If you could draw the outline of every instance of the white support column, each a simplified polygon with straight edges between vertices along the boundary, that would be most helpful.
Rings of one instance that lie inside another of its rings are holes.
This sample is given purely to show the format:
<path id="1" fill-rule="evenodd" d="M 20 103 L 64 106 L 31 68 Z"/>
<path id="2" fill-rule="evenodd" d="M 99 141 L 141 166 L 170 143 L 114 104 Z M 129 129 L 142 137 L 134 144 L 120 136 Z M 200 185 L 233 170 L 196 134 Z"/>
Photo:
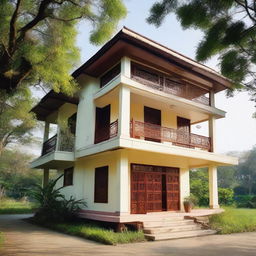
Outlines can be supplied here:
<path id="1" fill-rule="evenodd" d="M 125 56 L 121 59 L 121 73 L 122 75 L 127 77 L 130 78 L 131 76 L 131 62 L 129 58 Z"/>
<path id="2" fill-rule="evenodd" d="M 210 105 L 211 107 L 215 107 L 215 94 L 213 90 L 211 90 L 209 94 L 210 98 Z"/>
<path id="3" fill-rule="evenodd" d="M 130 90 L 128 87 L 122 86 L 121 86 L 119 90 L 119 109 L 118 128 L 118 133 L 119 137 L 130 137 Z"/>
<path id="4" fill-rule="evenodd" d="M 45 122 L 44 131 L 43 142 L 47 141 L 49 138 L 49 129 L 50 123 L 46 121 Z"/>
<path id="5" fill-rule="evenodd" d="M 180 210 L 184 212 L 184 206 L 183 204 L 184 198 L 189 196 L 190 194 L 190 184 L 189 169 L 187 168 L 180 168 Z"/>
<path id="6" fill-rule="evenodd" d="M 209 136 L 211 139 L 211 151 L 214 152 L 216 151 L 216 118 L 214 116 L 210 116 L 209 119 L 208 123 L 209 131 Z"/>
<path id="7" fill-rule="evenodd" d="M 208 168 L 209 182 L 209 200 L 210 208 L 213 209 L 217 209 L 219 208 L 218 197 L 218 192 L 217 171 L 217 167 L 215 166 L 211 166 Z"/>
<path id="8" fill-rule="evenodd" d="M 49 169 L 45 168 L 43 172 L 43 179 L 42 186 L 45 187 L 49 182 Z"/>
<path id="9" fill-rule="evenodd" d="M 127 151 L 123 150 L 120 150 L 118 155 L 117 162 L 117 190 L 119 194 L 118 199 L 118 203 L 120 214 L 122 213 L 125 214 L 129 213 L 129 167 Z"/>

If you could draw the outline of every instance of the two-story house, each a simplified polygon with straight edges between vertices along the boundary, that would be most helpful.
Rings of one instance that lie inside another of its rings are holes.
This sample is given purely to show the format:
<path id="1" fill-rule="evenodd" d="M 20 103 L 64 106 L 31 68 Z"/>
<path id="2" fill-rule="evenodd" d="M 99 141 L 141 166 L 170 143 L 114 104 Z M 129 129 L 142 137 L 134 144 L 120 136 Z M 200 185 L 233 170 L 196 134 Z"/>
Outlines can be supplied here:
<path id="1" fill-rule="evenodd" d="M 64 179 L 59 181 L 59 186 L 65 185 L 63 191 L 67 197 L 72 195 L 79 199 L 84 198 L 89 206 L 81 212 L 81 217 L 113 222 L 135 222 L 154 212 L 184 212 L 183 199 L 190 195 L 189 173 L 192 168 L 207 167 L 209 171 L 209 207 L 213 209 L 219 208 L 217 178 L 217 166 L 237 165 L 237 159 L 229 156 L 217 154 L 215 150 L 216 135 L 215 120 L 225 117 L 225 112 L 215 107 L 214 97 L 216 93 L 231 87 L 230 81 L 213 70 L 197 62 L 124 27 L 92 57 L 72 74 L 81 87 L 78 96 L 73 98 L 51 91 L 31 110 L 36 113 L 38 120 L 45 122 L 44 140 L 42 154 L 39 158 L 32 162 L 32 167 L 44 169 L 44 185 L 48 181 L 50 169 L 57 169 L 59 174 L 64 174 Z M 209 133 L 207 137 L 191 133 L 191 125 L 208 121 Z M 49 127 L 51 123 L 60 125 L 57 134 L 49 139 Z M 60 122 L 68 123 L 69 131 L 62 131 Z"/>

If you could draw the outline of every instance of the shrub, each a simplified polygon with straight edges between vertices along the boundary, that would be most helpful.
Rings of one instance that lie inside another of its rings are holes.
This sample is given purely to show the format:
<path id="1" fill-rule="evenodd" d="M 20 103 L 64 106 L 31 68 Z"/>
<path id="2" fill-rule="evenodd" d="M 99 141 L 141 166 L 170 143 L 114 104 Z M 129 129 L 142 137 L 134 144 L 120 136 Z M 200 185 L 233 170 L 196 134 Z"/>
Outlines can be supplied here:
<path id="1" fill-rule="evenodd" d="M 252 197 L 252 199 L 248 202 L 247 206 L 249 207 L 247 208 L 256 208 L 256 196 Z"/>
<path id="2" fill-rule="evenodd" d="M 44 187 L 36 186 L 35 190 L 30 195 L 39 203 L 39 207 L 35 214 L 35 219 L 39 222 L 53 222 L 57 221 L 59 222 L 63 221 L 70 220 L 75 217 L 76 213 L 81 209 L 81 206 L 86 206 L 86 203 L 82 200 L 76 200 L 71 196 L 68 200 L 62 195 L 60 191 L 63 187 L 57 189 L 55 188 L 57 181 L 64 175 L 60 175 L 57 179 L 51 181 Z"/>
<path id="3" fill-rule="evenodd" d="M 248 203 L 251 201 L 254 196 L 250 195 L 238 195 L 234 197 L 234 201 L 237 207 L 240 208 L 246 208 L 248 207 Z"/>
<path id="4" fill-rule="evenodd" d="M 219 203 L 223 205 L 231 205 L 234 201 L 234 193 L 232 189 L 228 188 L 219 188 L 218 191 L 219 199 Z"/>

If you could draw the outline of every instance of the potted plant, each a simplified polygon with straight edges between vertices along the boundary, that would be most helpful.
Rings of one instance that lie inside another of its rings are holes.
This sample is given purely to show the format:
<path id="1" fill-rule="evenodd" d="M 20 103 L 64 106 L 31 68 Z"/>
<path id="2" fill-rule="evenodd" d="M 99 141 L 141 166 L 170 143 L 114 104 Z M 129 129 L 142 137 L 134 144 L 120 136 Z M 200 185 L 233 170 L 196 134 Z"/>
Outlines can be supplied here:
<path id="1" fill-rule="evenodd" d="M 185 212 L 191 212 L 191 211 L 193 208 L 197 203 L 197 199 L 194 195 L 190 195 L 190 196 L 184 198 L 184 201 L 183 201 Z"/>

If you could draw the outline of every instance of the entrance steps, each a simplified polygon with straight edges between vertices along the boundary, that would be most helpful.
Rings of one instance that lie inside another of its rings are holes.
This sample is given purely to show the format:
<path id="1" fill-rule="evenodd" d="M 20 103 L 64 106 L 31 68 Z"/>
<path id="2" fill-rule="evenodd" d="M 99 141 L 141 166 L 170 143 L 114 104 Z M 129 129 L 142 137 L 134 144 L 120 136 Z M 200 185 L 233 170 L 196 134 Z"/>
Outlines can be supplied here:
<path id="1" fill-rule="evenodd" d="M 144 221 L 143 224 L 145 237 L 149 240 L 153 241 L 160 240 L 164 240 L 184 238 L 203 236 L 209 235 L 216 234 L 215 230 L 206 229 L 202 229 L 201 225 L 194 222 L 194 220 L 188 219 L 184 219 L 184 217 L 176 217 L 175 219 L 167 218 L 159 218 L 158 220 L 150 221 Z"/>

